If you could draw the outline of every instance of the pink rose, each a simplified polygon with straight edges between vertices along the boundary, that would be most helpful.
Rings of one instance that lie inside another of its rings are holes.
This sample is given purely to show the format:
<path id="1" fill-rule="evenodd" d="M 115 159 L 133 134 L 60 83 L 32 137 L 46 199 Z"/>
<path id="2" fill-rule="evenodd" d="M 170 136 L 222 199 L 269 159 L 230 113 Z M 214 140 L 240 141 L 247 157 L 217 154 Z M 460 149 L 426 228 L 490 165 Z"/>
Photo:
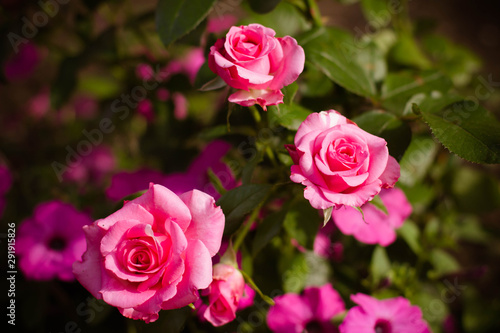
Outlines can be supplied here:
<path id="1" fill-rule="evenodd" d="M 379 244 L 382 246 L 388 246 L 396 240 L 396 234 L 395 229 L 401 227 L 412 211 L 412 207 L 401 189 L 394 188 L 392 189 L 382 190 L 379 195 L 387 210 L 388 215 L 368 202 L 361 207 L 363 215 L 357 210 L 351 207 L 344 206 L 332 212 L 332 217 L 335 223 L 342 233 L 348 235 L 352 235 L 359 241 L 368 244 Z"/>
<path id="2" fill-rule="evenodd" d="M 172 309 L 184 307 L 198 299 L 198 289 L 207 288 L 212 281 L 212 257 L 219 251 L 224 225 L 224 215 L 211 196 L 197 190 L 193 190 L 178 196 L 163 186 L 151 184 L 149 190 L 143 195 L 127 203 L 115 213 L 84 228 L 87 240 L 87 249 L 83 256 L 83 261 L 73 264 L 73 271 L 78 281 L 96 297 L 119 309 L 124 316 L 149 322 L 156 321 L 160 309 Z"/>
<path id="3" fill-rule="evenodd" d="M 224 80 L 230 86 L 239 90 L 228 97 L 230 101 L 245 106 L 260 104 L 265 110 L 267 105 L 275 105 L 283 102 L 283 95 L 280 89 L 296 80 L 303 70 L 305 59 L 304 51 L 297 43 L 295 39 L 289 36 L 278 38 L 274 37 L 276 32 L 259 24 L 251 24 L 247 26 L 231 27 L 224 40 L 220 38 L 210 50 L 208 62 L 210 69 Z"/>
<path id="4" fill-rule="evenodd" d="M 400 169 L 396 160 L 389 155 L 386 140 L 368 133 L 336 111 L 331 110 L 310 114 L 300 126 L 295 137 L 295 145 L 286 145 L 294 163 L 291 169 L 291 180 L 306 186 L 304 195 L 315 209 L 325 209 L 331 207 L 338 208 L 342 205 L 359 207 L 379 193 L 382 188 L 391 188 L 400 176 Z"/>
<path id="5" fill-rule="evenodd" d="M 221 326 L 235 319 L 239 303 L 243 296 L 245 285 L 244 278 L 238 269 L 231 265 L 220 263 L 213 266 L 213 280 L 208 291 L 209 304 L 204 313 L 203 317 L 213 325 L 216 326 Z"/>

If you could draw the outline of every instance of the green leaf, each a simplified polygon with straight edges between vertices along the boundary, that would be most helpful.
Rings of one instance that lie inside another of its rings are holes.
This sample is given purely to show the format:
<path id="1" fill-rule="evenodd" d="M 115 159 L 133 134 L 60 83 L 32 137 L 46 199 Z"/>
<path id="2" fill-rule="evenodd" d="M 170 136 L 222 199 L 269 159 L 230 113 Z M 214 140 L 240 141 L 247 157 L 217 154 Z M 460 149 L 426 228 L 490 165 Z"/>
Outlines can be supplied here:
<path id="1" fill-rule="evenodd" d="M 429 276 L 432 278 L 437 278 L 442 276 L 446 274 L 457 272 L 460 268 L 460 266 L 456 259 L 448 253 L 441 249 L 436 248 L 431 251 L 430 256 L 430 262 L 435 267 L 433 271 L 429 272 Z"/>
<path id="2" fill-rule="evenodd" d="M 470 101 L 457 101 L 459 98 L 452 96 L 446 96 L 438 98 L 426 98 L 418 108 L 415 104 L 415 109 L 420 112 L 424 121 L 428 124 L 436 138 L 450 151 L 471 162 L 480 163 L 500 163 L 500 123 L 496 120 L 494 116 L 481 106 L 477 104 L 471 104 Z"/>
<path id="3" fill-rule="evenodd" d="M 398 181 L 408 186 L 412 186 L 422 181 L 426 175 L 434 160 L 438 149 L 438 145 L 430 136 L 419 136 L 413 138 L 405 153 L 399 163 L 401 174 Z"/>
<path id="4" fill-rule="evenodd" d="M 349 33 L 339 29 L 329 28 L 321 28 L 314 30 L 303 36 L 300 40 L 306 54 L 306 58 L 309 64 L 316 66 L 330 79 L 347 90 L 356 94 L 366 97 L 372 97 L 376 95 L 376 88 L 373 80 L 356 59 L 357 52 L 361 50 L 354 45 L 354 37 Z"/>
<path id="5" fill-rule="evenodd" d="M 421 182 L 416 183 L 410 186 L 408 186 L 401 182 L 401 176 L 398 182 L 398 187 L 404 190 L 406 196 L 413 208 L 413 212 L 417 214 L 423 213 L 427 208 L 436 195 L 435 187 Z"/>
<path id="6" fill-rule="evenodd" d="M 282 89 L 282 91 L 284 95 L 284 104 L 289 105 L 293 103 L 293 100 L 297 92 L 299 87 L 297 83 L 298 82 L 294 82 L 286 86 Z"/>
<path id="7" fill-rule="evenodd" d="M 383 138 L 387 141 L 390 155 L 399 160 L 403 156 L 411 141 L 412 132 L 408 124 L 399 119 L 395 115 L 378 110 L 366 112 L 354 118 L 353 121 L 362 129 L 372 134 Z"/>
<path id="8" fill-rule="evenodd" d="M 476 216 L 467 216 L 464 218 L 459 220 L 454 227 L 459 239 L 461 240 L 465 240 L 469 242 L 473 242 L 487 244 L 491 241 L 491 236 L 482 226 L 478 217 Z"/>
<path id="9" fill-rule="evenodd" d="M 82 63 L 81 58 L 79 57 L 72 57 L 64 59 L 59 67 L 58 73 L 54 83 L 52 84 L 51 91 L 51 104 L 53 108 L 58 109 L 64 104 L 66 103 L 73 91 L 77 85 L 77 73 Z"/>
<path id="10" fill-rule="evenodd" d="M 414 253 L 418 255 L 422 252 L 422 248 L 420 242 L 420 231 L 418 227 L 414 222 L 410 221 L 406 221 L 397 231 L 398 235 L 400 235 L 405 241 Z"/>
<path id="11" fill-rule="evenodd" d="M 208 65 L 208 61 L 205 61 L 205 62 L 200 68 L 196 75 L 194 85 L 195 88 L 200 89 L 204 86 L 213 81 L 217 83 L 216 79 L 220 77 L 213 72 L 211 70 Z"/>
<path id="12" fill-rule="evenodd" d="M 258 287 L 253 280 L 246 272 L 242 271 L 240 271 L 242 274 L 244 278 L 246 283 L 247 283 L 252 287 L 250 288 L 254 289 L 265 302 L 272 306 L 276 304 L 275 303 L 273 299 L 268 296 L 263 294 L 262 292 Z"/>
<path id="13" fill-rule="evenodd" d="M 383 278 L 388 277 L 389 273 L 391 269 L 391 264 L 388 256 L 384 247 L 377 245 L 374 250 L 371 261 L 370 268 L 371 273 L 374 285 L 378 285 Z"/>
<path id="14" fill-rule="evenodd" d="M 304 253 L 299 253 L 291 259 L 287 259 L 284 263 L 286 266 L 284 270 L 282 271 L 283 289 L 285 293 L 291 293 L 289 292 L 300 293 L 305 286 L 308 275 L 310 270 L 307 263 L 306 258 Z"/>
<path id="15" fill-rule="evenodd" d="M 250 212 L 262 202 L 267 196 L 272 187 L 271 185 L 265 184 L 252 184 L 248 185 L 243 185 L 226 192 L 217 202 L 217 203 L 222 209 L 226 218 L 224 234 L 229 235 L 236 231 L 243 220 L 244 216 Z"/>
<path id="16" fill-rule="evenodd" d="M 333 209 L 333 205 L 332 207 L 327 208 L 323 210 L 324 221 L 323 222 L 323 227 L 325 226 L 330 219 L 332 214 Z"/>
<path id="17" fill-rule="evenodd" d="M 217 0 L 159 0 L 156 12 L 156 19 L 157 29 L 161 39 L 165 46 L 169 46 L 171 43 L 185 35 L 197 27 L 208 14 Z"/>
<path id="18" fill-rule="evenodd" d="M 199 138 L 202 140 L 206 141 L 210 141 L 217 138 L 225 135 L 228 134 L 227 127 L 225 124 L 223 125 L 216 125 L 218 126 L 208 128 L 204 130 L 199 133 Z"/>
<path id="19" fill-rule="evenodd" d="M 282 1 L 280 0 L 248 0 L 251 9 L 257 13 L 264 14 L 265 14 L 274 10 L 277 5 Z"/>
<path id="20" fill-rule="evenodd" d="M 379 48 L 375 42 L 369 42 L 362 45 L 362 51 L 356 53 L 356 58 L 357 62 L 361 65 L 362 69 L 366 72 L 370 79 L 376 82 L 381 81 L 384 79 L 387 73 L 387 64 L 383 52 Z"/>
<path id="21" fill-rule="evenodd" d="M 270 126 L 272 127 L 276 127 L 276 125 L 280 125 L 288 129 L 296 131 L 302 122 L 313 112 L 297 104 L 292 104 L 288 105 L 284 104 L 280 104 L 279 108 L 277 107 L 269 107 L 267 112 Z"/>
<path id="22" fill-rule="evenodd" d="M 398 39 L 393 47 L 390 52 L 389 56 L 391 60 L 399 64 L 414 67 L 418 69 L 429 69 L 431 66 L 431 62 L 423 52 L 413 36 L 409 34 L 403 34 L 399 36 L 398 35 Z"/>
<path id="23" fill-rule="evenodd" d="M 408 71 L 388 74 L 382 86 L 382 106 L 388 110 L 398 115 L 403 115 L 403 111 L 405 110 L 405 106 L 412 96 L 416 94 L 423 93 L 429 94 L 433 91 L 438 91 L 444 93 L 448 91 L 452 86 L 451 80 L 440 72 L 434 71 L 425 71 L 421 73 L 416 73 Z"/>
<path id="24" fill-rule="evenodd" d="M 262 25 L 273 29 L 276 33 L 276 37 L 282 37 L 288 35 L 292 36 L 297 35 L 298 32 L 309 29 L 309 24 L 303 15 L 300 14 L 292 4 L 287 1 L 281 1 L 271 12 L 264 14 L 257 13 L 249 9 L 248 14 L 241 20 L 240 24 L 247 25 L 253 23 L 258 23 Z M 226 2 L 231 3 L 231 2 L 241 3 L 241 1 L 237 2 L 237 1 L 232 0 Z M 242 5 L 248 8 L 248 6 L 245 1 Z M 271 0 L 269 2 L 273 2 L 276 0 Z M 236 8 L 238 5 L 234 5 Z"/>
<path id="25" fill-rule="evenodd" d="M 423 46 L 427 52 L 436 63 L 439 68 L 451 78 L 455 86 L 465 86 L 471 81 L 473 74 L 479 70 L 481 66 L 481 60 L 471 51 L 469 49 L 453 43 L 453 42 L 442 36 L 434 35 L 424 37 L 422 41 Z"/>
<path id="26" fill-rule="evenodd" d="M 365 219 L 364 213 L 361 207 L 351 206 L 349 206 L 355 209 L 361 214 L 362 218 L 362 220 L 366 223 L 367 223 Z"/>
<path id="27" fill-rule="evenodd" d="M 294 239 L 302 246 L 307 249 L 313 249 L 314 240 L 318 232 L 320 224 L 320 217 L 317 210 L 311 207 L 310 203 L 304 199 L 300 199 L 297 203 L 291 206 L 286 215 L 284 222 L 284 227 L 290 237 Z"/>
<path id="28" fill-rule="evenodd" d="M 495 177 L 488 175 L 482 169 L 481 171 L 468 167 L 463 167 L 453 172 L 451 187 L 451 192 L 456 202 L 457 209 L 462 212 L 479 214 L 480 213 L 485 213 L 500 208 L 500 191 L 498 181 Z"/>
<path id="29" fill-rule="evenodd" d="M 388 9 L 389 4 L 387 0 L 361 0 L 361 7 L 364 15 L 368 21 L 370 25 L 376 28 L 380 28 L 386 26 L 391 20 L 391 15 Z"/>
<path id="30" fill-rule="evenodd" d="M 207 174 L 210 182 L 214 187 L 219 194 L 223 194 L 226 192 L 227 192 L 222 183 L 219 177 L 215 174 L 211 168 L 210 167 L 207 171 Z"/>
<path id="31" fill-rule="evenodd" d="M 242 171 L 241 180 L 243 185 L 250 184 L 252 177 L 254 171 L 256 167 L 263 159 L 263 152 L 259 151 L 258 151 L 256 156 L 244 166 Z"/>
<path id="32" fill-rule="evenodd" d="M 333 82 L 327 78 L 325 74 L 316 67 L 314 66 L 309 66 L 301 75 L 301 84 L 299 88 L 302 96 L 307 97 L 316 97 L 323 96 L 329 93 L 333 88 Z"/>
<path id="33" fill-rule="evenodd" d="M 379 195 L 376 195 L 369 203 L 373 205 L 378 209 L 384 213 L 385 215 L 389 215 L 389 214 L 385 205 Z"/>
<path id="34" fill-rule="evenodd" d="M 85 75 L 79 80 L 77 89 L 86 93 L 88 93 L 100 99 L 112 98 L 118 96 L 121 90 L 120 81 L 115 78 L 111 76 L 93 75 Z"/>
<path id="35" fill-rule="evenodd" d="M 256 234 L 253 240 L 252 247 L 252 256 L 255 256 L 259 252 L 270 242 L 272 238 L 276 236 L 280 231 L 286 216 L 287 211 L 283 209 L 279 211 L 268 215 L 258 227 Z"/>

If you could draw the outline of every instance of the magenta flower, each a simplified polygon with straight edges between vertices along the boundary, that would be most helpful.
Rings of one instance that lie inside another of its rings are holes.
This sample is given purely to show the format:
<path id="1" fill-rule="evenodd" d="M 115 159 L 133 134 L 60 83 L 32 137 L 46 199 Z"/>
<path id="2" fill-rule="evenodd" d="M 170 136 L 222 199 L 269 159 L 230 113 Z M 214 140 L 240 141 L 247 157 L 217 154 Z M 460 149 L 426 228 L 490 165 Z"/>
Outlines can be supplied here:
<path id="1" fill-rule="evenodd" d="M 330 259 L 336 262 L 342 261 L 343 255 L 343 247 L 342 243 L 338 242 L 332 242 L 331 237 L 334 232 L 336 228 L 333 223 L 329 223 L 325 226 L 320 228 L 315 238 L 313 246 L 313 250 L 317 255 L 326 259 Z"/>
<path id="2" fill-rule="evenodd" d="M 409 216 L 412 212 L 412 208 L 403 191 L 397 188 L 391 189 L 382 189 L 379 195 L 387 209 L 388 215 L 369 202 L 360 207 L 363 211 L 364 216 L 357 210 L 351 207 L 344 206 L 336 210 L 332 211 L 332 217 L 335 223 L 342 233 L 349 235 L 353 235 L 358 241 L 369 244 L 379 244 L 383 246 L 387 246 L 395 241 L 396 237 L 395 229 L 399 228 Z"/>
<path id="3" fill-rule="evenodd" d="M 91 223 L 91 219 L 87 214 L 77 211 L 72 205 L 58 201 L 50 201 L 39 205 L 35 208 L 33 216 L 23 221 L 18 227 L 16 241 L 16 250 L 19 257 L 19 267 L 27 278 L 37 280 L 49 280 L 55 278 L 66 281 L 73 281 L 72 264 L 81 259 L 86 247 L 85 238 L 82 227 Z"/>
<path id="4" fill-rule="evenodd" d="M 307 287 L 301 295 L 290 293 L 279 296 L 274 299 L 275 305 L 270 308 L 267 317 L 267 323 L 270 329 L 276 333 L 297 333 L 308 332 L 331 333 L 338 332 L 337 328 L 330 322 L 334 316 L 345 311 L 344 303 L 337 291 L 329 284 L 319 287 Z"/>
<path id="5" fill-rule="evenodd" d="M 359 293 L 351 296 L 351 300 L 359 305 L 350 309 L 339 328 L 341 333 L 412 333 L 430 333 L 428 325 L 422 318 L 422 312 L 418 306 L 412 306 L 408 300 L 402 297 L 390 298 L 392 299 L 379 300 L 364 294 Z"/>
<path id="6" fill-rule="evenodd" d="M 219 195 L 209 180 L 207 171 L 210 169 L 219 177 L 224 188 L 229 189 L 236 187 L 236 182 L 230 169 L 221 159 L 227 152 L 231 148 L 230 144 L 220 140 L 216 140 L 208 144 L 202 152 L 191 164 L 187 172 L 181 172 L 165 175 L 158 171 L 146 169 L 142 169 L 134 172 L 121 172 L 113 176 L 110 187 L 106 191 L 106 196 L 112 200 L 118 200 L 137 192 L 147 189 L 150 182 L 160 184 L 168 188 L 176 194 L 180 194 L 193 189 L 198 189 L 212 196 L 216 199 L 220 197 Z"/>
<path id="7" fill-rule="evenodd" d="M 28 43 L 22 45 L 19 49 L 17 53 L 12 56 L 5 64 L 4 70 L 6 76 L 8 80 L 24 79 L 29 77 L 33 72 L 40 61 L 40 55 L 38 50 L 34 43 Z"/>
<path id="8" fill-rule="evenodd" d="M 112 176 L 111 184 L 106 191 L 106 196 L 113 201 L 117 201 L 130 195 L 147 189 L 150 183 L 162 184 L 164 176 L 161 172 L 154 170 L 144 168 L 131 172 L 120 172 Z"/>
<path id="9" fill-rule="evenodd" d="M 137 108 L 137 112 L 146 119 L 149 123 L 153 122 L 154 118 L 154 108 L 153 104 L 151 100 L 146 98 L 138 102 Z"/>

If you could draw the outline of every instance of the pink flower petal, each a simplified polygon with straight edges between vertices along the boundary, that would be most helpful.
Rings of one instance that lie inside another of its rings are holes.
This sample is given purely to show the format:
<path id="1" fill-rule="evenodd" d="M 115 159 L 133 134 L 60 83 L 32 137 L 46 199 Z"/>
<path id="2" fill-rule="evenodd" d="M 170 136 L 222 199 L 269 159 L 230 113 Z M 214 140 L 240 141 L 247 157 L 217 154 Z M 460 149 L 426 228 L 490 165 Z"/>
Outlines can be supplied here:
<path id="1" fill-rule="evenodd" d="M 219 250 L 225 225 L 225 218 L 221 208 L 215 205 L 215 200 L 210 196 L 198 190 L 193 190 L 183 194 L 180 197 L 190 210 L 192 215 L 192 221 L 185 233 L 188 240 L 193 240 L 197 239 L 203 242 L 208 250 L 212 258 Z"/>

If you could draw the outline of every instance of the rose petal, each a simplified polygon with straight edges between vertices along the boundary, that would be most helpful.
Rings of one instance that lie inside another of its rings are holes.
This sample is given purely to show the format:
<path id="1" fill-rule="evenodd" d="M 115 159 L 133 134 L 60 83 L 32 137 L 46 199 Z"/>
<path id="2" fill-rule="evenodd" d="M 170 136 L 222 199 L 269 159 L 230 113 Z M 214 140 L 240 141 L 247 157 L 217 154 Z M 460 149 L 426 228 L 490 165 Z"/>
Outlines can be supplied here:
<path id="1" fill-rule="evenodd" d="M 385 188 L 389 188 L 393 187 L 395 183 L 396 183 L 400 176 L 400 167 L 397 161 L 393 157 L 389 155 L 388 158 L 387 165 L 384 171 L 380 177 L 380 179 L 382 182 L 382 186 Z"/>
<path id="2" fill-rule="evenodd" d="M 136 310 L 132 308 L 122 309 L 124 308 L 119 308 L 120 313 L 124 316 L 131 319 L 138 320 L 143 320 L 147 323 L 153 322 L 157 320 L 159 318 L 159 314 L 157 312 L 155 313 L 144 313 Z"/>
<path id="3" fill-rule="evenodd" d="M 193 190 L 180 195 L 181 200 L 185 203 L 190 210 L 192 215 L 192 221 L 185 233 L 186 238 L 189 240 L 194 240 L 198 239 L 204 243 L 210 254 L 210 256 L 214 256 L 219 250 L 225 223 L 225 218 L 221 208 L 215 205 L 215 200 L 210 196 L 198 190 Z"/>
<path id="4" fill-rule="evenodd" d="M 347 124 L 347 119 L 338 112 L 333 110 L 329 110 L 311 114 L 305 119 L 299 127 L 296 135 L 294 140 L 296 147 L 305 152 L 307 152 L 301 148 L 300 144 L 304 136 L 312 132 L 316 132 L 319 133 L 340 124 Z M 306 147 L 309 146 L 306 142 Z"/>
<path id="5" fill-rule="evenodd" d="M 103 298 L 100 292 L 102 285 L 102 258 L 100 250 L 100 242 L 105 233 L 106 232 L 94 224 L 83 227 L 87 242 L 87 249 L 82 257 L 82 261 L 76 261 L 73 265 L 73 272 L 78 281 L 95 297 L 99 299 Z"/>
<path id="6" fill-rule="evenodd" d="M 162 309 L 168 310 L 182 307 L 197 300 L 199 297 L 197 290 L 207 288 L 210 284 L 212 280 L 212 268 L 209 251 L 199 239 L 190 241 L 187 249 L 185 262 L 186 266 L 185 272 L 181 280 L 177 286 L 177 294 L 171 299 L 162 303 Z"/>
<path id="7" fill-rule="evenodd" d="M 289 36 L 285 36 L 285 37 L 277 39 L 281 45 L 281 48 L 275 48 L 275 50 L 281 49 L 279 53 L 276 51 L 271 52 L 269 57 L 271 65 L 271 73 L 274 73 L 274 78 L 268 88 L 278 90 L 296 81 L 300 74 L 304 70 L 305 56 L 303 48 L 297 44 L 297 41 L 293 38 Z"/>
<path id="8" fill-rule="evenodd" d="M 154 224 L 154 218 L 152 214 L 142 206 L 133 200 L 127 203 L 119 210 L 105 218 L 99 220 L 95 222 L 101 229 L 107 230 L 119 221 L 125 221 L 131 219 L 138 221 L 142 224 Z"/>
<path id="9" fill-rule="evenodd" d="M 180 226 L 182 230 L 186 230 L 191 220 L 191 215 L 187 207 L 175 193 L 163 186 L 159 185 L 154 185 L 152 184 L 147 192 L 124 206 L 124 208 L 131 203 L 137 204 L 142 206 L 154 216 L 159 232 L 162 232 L 162 224 L 168 219 L 172 218 Z M 141 220 L 142 224 L 146 222 Z"/>
<path id="10" fill-rule="evenodd" d="M 266 106 L 272 105 L 276 105 L 282 103 L 284 95 L 280 90 L 268 90 L 264 89 L 262 90 L 258 90 L 250 89 L 249 91 L 239 90 L 232 94 L 228 98 L 229 102 L 235 103 L 244 106 L 251 106 L 255 104 L 259 104 L 265 111 L 267 110 Z"/>

